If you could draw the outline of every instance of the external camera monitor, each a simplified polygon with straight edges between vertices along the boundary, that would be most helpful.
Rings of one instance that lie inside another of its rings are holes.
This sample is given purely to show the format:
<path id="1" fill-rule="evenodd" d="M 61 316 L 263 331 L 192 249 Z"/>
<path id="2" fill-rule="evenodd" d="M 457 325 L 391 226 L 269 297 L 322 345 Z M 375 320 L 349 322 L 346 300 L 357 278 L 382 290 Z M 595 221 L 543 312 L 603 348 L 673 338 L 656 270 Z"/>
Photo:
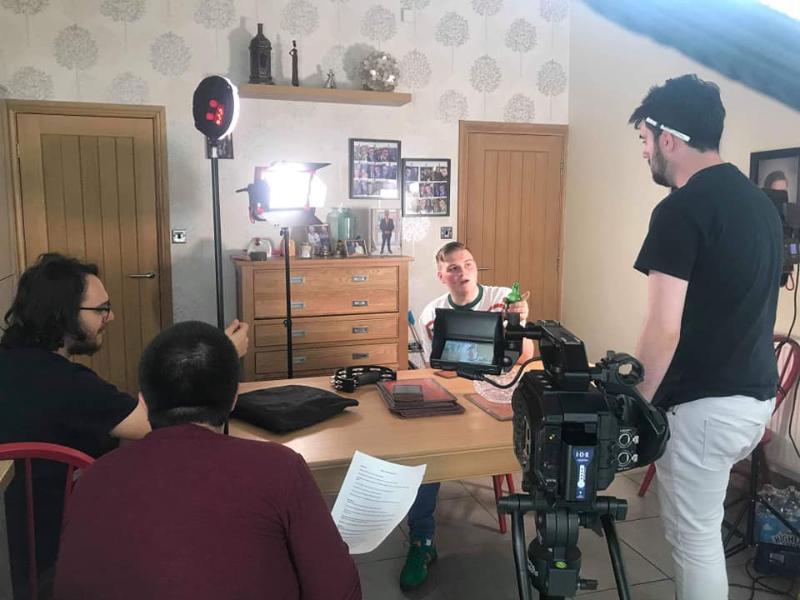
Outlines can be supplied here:
<path id="1" fill-rule="evenodd" d="M 496 375 L 502 373 L 504 352 L 503 325 L 503 316 L 501 312 L 465 311 L 454 309 L 436 309 L 436 313 L 430 363 L 433 368 L 449 370 L 461 370 Z"/>

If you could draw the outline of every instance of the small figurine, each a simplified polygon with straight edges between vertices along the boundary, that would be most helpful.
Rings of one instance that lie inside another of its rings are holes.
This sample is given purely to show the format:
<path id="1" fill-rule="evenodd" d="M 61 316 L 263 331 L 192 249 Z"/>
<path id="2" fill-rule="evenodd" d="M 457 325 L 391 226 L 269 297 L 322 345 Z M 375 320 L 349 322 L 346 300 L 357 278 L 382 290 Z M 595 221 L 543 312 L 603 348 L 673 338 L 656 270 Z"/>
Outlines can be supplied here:
<path id="1" fill-rule="evenodd" d="M 292 42 L 293 47 L 289 52 L 292 58 L 292 78 L 291 80 L 292 86 L 299 87 L 298 64 L 298 52 L 295 39 Z"/>
<path id="2" fill-rule="evenodd" d="M 335 73 L 333 69 L 329 69 L 324 87 L 330 89 L 336 89 L 337 87 L 335 79 Z"/>

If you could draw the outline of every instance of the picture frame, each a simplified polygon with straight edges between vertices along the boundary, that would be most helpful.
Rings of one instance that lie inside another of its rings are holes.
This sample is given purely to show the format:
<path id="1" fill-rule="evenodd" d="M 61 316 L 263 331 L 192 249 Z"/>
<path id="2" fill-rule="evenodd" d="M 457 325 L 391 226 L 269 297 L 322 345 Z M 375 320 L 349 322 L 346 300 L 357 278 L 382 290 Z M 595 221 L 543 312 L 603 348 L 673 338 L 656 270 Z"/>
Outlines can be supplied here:
<path id="1" fill-rule="evenodd" d="M 307 241 L 311 247 L 312 256 L 317 257 L 330 255 L 332 251 L 331 245 L 330 228 L 329 224 L 325 223 L 321 224 L 309 225 L 306 228 Z"/>
<path id="2" fill-rule="evenodd" d="M 370 209 L 370 255 L 402 255 L 402 216 L 399 208 L 392 209 Z"/>
<path id="3" fill-rule="evenodd" d="M 400 169 L 401 151 L 401 142 L 397 140 L 384 140 L 349 138 L 349 198 L 354 199 L 398 199 L 401 179 Z"/>
<path id="4" fill-rule="evenodd" d="M 402 176 L 402 217 L 427 216 L 425 217 L 446 217 L 450 215 L 451 165 L 450 159 L 417 158 L 407 158 L 401 160 Z"/>
<path id="5" fill-rule="evenodd" d="M 798 203 L 798 195 L 800 188 L 800 147 L 756 152 L 750 154 L 750 179 L 761 188 L 787 190 L 789 203 Z"/>
<path id="6" fill-rule="evenodd" d="M 345 240 L 346 257 L 365 257 L 369 255 L 365 239 L 354 239 L 352 240 Z"/>

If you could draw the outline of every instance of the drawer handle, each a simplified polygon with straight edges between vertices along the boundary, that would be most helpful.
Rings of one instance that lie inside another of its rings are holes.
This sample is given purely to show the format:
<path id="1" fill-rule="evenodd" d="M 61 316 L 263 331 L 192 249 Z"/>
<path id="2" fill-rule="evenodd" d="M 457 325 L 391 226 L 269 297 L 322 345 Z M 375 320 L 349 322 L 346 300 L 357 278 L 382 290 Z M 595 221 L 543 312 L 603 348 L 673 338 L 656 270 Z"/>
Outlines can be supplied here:
<path id="1" fill-rule="evenodd" d="M 368 276 L 366 275 L 353 275 L 352 278 L 351 278 L 353 282 L 367 282 L 368 280 Z"/>
<path id="2" fill-rule="evenodd" d="M 306 337 L 306 332 L 303 330 L 293 330 L 292 333 L 292 337 L 295 338 L 302 338 Z"/>
<path id="3" fill-rule="evenodd" d="M 305 283 L 305 277 L 303 276 L 291 276 L 290 279 L 291 284 L 297 285 L 301 285 Z"/>
<path id="4" fill-rule="evenodd" d="M 369 358 L 369 353 L 367 352 L 355 352 L 357 353 L 352 353 L 352 359 L 354 360 L 358 360 L 365 359 Z"/>
<path id="5" fill-rule="evenodd" d="M 307 357 L 303 356 L 293 356 L 293 361 L 292 359 L 293 364 L 301 364 L 305 363 Z"/>
<path id="6" fill-rule="evenodd" d="M 352 306 L 355 307 L 365 307 L 369 305 L 368 300 L 353 300 L 352 302 Z"/>
<path id="7" fill-rule="evenodd" d="M 291 308 L 296 309 L 304 309 L 305 307 L 305 302 L 301 301 L 293 301 L 295 302 L 291 302 Z"/>
<path id="8" fill-rule="evenodd" d="M 361 334 L 368 333 L 369 329 L 369 327 L 365 326 L 358 326 L 352 328 L 352 333 L 355 334 Z"/>

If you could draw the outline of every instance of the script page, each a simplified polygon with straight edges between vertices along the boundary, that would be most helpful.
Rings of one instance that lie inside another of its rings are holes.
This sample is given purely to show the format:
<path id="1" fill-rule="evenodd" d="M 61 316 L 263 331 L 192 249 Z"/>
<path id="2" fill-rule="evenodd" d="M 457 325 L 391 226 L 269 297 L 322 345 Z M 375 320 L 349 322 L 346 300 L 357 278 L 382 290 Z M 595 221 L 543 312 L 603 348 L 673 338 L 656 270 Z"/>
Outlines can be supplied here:
<path id="1" fill-rule="evenodd" d="M 404 518 L 414 501 L 426 469 L 425 465 L 410 467 L 387 462 L 356 451 L 332 511 L 332 516 L 342 537 L 349 547 L 351 554 L 367 553 L 375 549 Z"/>

